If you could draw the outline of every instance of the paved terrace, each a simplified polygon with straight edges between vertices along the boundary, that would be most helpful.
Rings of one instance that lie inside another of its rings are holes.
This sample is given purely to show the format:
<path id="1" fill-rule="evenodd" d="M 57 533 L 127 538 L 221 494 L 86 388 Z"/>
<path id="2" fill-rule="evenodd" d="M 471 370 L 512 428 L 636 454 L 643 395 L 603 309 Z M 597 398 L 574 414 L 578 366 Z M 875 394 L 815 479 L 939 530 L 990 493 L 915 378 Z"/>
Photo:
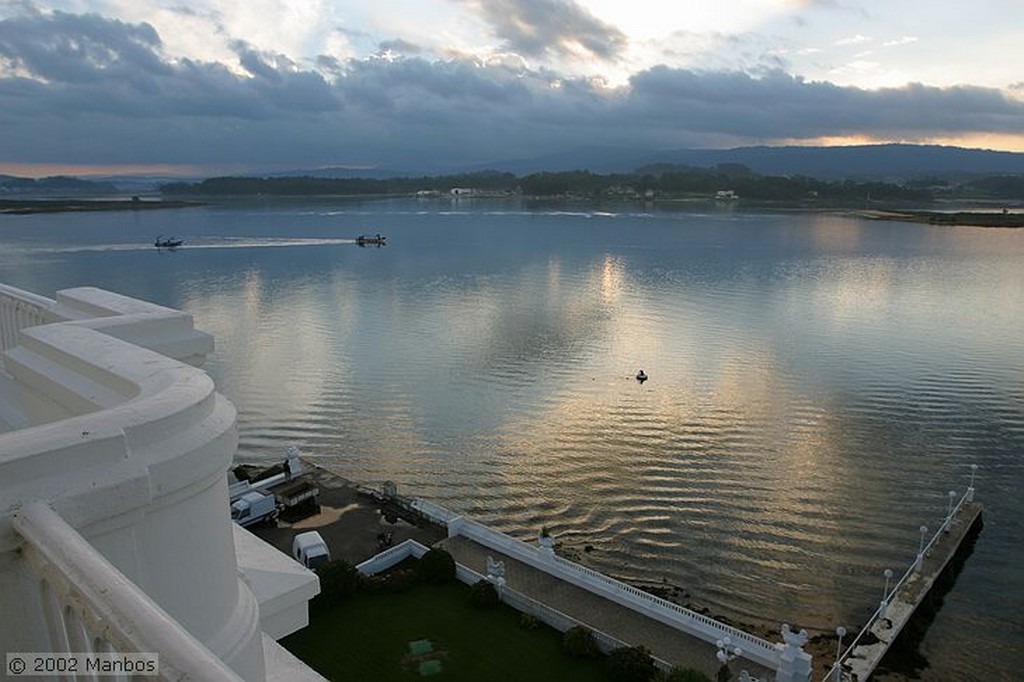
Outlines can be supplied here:
<path id="1" fill-rule="evenodd" d="M 464 536 L 456 536 L 444 540 L 443 545 L 459 563 L 481 574 L 487 575 L 486 558 L 504 562 L 506 583 L 508 587 L 630 645 L 640 644 L 649 648 L 654 656 L 674 665 L 701 670 L 713 679 L 719 666 L 716 646 L 534 568 L 502 553 L 483 546 Z M 734 674 L 746 669 L 751 675 L 769 680 L 774 679 L 774 672 L 746 659 L 740 659 L 730 664 Z"/>
<path id="2" fill-rule="evenodd" d="M 427 546 L 442 545 L 451 552 L 456 561 L 482 575 L 486 575 L 486 557 L 505 562 L 507 584 L 509 588 L 608 635 L 631 645 L 642 644 L 652 651 L 654 656 L 672 664 L 701 670 L 713 678 L 719 666 L 716 656 L 717 648 L 713 645 L 530 566 L 497 551 L 489 549 L 464 536 L 444 539 L 444 531 L 432 523 L 416 526 L 404 523 L 392 524 L 386 522 L 380 512 L 380 503 L 359 491 L 359 487 L 337 474 L 306 462 L 307 470 L 319 486 L 322 513 L 297 523 L 253 527 L 256 534 L 290 556 L 292 536 L 304 530 L 318 530 L 326 541 L 334 557 L 356 564 L 380 552 L 377 535 L 383 531 L 392 533 L 394 545 L 408 539 L 414 539 Z M 744 670 L 757 677 L 772 680 L 775 673 L 745 658 L 731 663 L 734 673 Z"/>

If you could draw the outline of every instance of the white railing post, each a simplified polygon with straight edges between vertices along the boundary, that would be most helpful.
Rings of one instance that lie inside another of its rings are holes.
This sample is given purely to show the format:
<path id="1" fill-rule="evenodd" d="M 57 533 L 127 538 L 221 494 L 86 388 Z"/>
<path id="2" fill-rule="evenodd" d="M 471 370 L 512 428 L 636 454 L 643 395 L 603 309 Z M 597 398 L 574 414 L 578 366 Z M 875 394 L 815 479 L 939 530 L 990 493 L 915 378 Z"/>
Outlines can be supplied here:
<path id="1" fill-rule="evenodd" d="M 812 673 L 812 657 L 801 648 L 808 640 L 806 629 L 794 633 L 788 624 L 782 624 L 783 643 L 777 645 L 777 665 L 775 682 L 810 682 Z"/>
<path id="2" fill-rule="evenodd" d="M 893 571 L 887 567 L 883 572 L 885 580 L 885 584 L 881 601 L 880 610 L 881 617 L 884 617 L 889 603 L 889 596 L 890 598 L 889 589 L 890 581 L 893 575 Z"/>
<path id="3" fill-rule="evenodd" d="M 947 496 L 948 501 L 947 508 L 947 514 L 943 526 L 943 532 L 947 533 L 951 530 L 953 514 L 954 509 L 953 502 L 956 496 L 956 492 L 953 490 L 949 490 Z"/>
<path id="4" fill-rule="evenodd" d="M 922 570 L 923 564 L 925 544 L 925 538 L 928 528 L 926 525 L 921 525 L 919 529 L 920 533 L 920 537 L 919 550 L 914 565 L 914 569 L 919 572 Z"/>

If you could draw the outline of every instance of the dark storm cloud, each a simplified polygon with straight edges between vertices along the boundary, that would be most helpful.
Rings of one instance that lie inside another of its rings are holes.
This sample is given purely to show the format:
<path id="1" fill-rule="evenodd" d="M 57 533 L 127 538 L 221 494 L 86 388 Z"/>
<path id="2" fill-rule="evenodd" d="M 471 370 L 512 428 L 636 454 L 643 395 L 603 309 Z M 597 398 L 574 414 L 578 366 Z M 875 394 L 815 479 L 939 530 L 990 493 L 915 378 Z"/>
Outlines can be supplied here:
<path id="1" fill-rule="evenodd" d="M 467 0 L 468 4 L 492 27 L 498 37 L 503 40 L 507 49 L 524 55 L 539 57 L 549 53 L 571 55 L 580 48 L 594 56 L 609 60 L 616 58 L 626 46 L 627 38 L 619 29 L 602 21 L 571 0 Z"/>
<path id="2" fill-rule="evenodd" d="M 661 149 L 854 135 L 915 139 L 975 132 L 1018 133 L 1024 128 L 1024 105 L 996 90 L 970 87 L 938 88 L 916 85 L 893 89 L 867 90 L 806 81 L 776 69 L 754 76 L 741 72 L 704 72 L 658 67 L 635 74 L 627 85 L 611 90 L 589 81 L 529 68 L 518 58 L 482 62 L 470 57 L 434 61 L 419 57 L 342 60 L 326 55 L 316 58 L 314 68 L 239 40 L 231 43 L 242 72 L 217 63 L 165 57 L 158 34 L 147 24 L 127 24 L 90 15 L 54 13 L 0 20 L 0 161 L 66 163 L 286 164 L 293 166 L 339 163 L 389 163 L 406 167 L 442 167 L 524 157 L 594 145 Z"/>
<path id="3" fill-rule="evenodd" d="M 31 15 L 0 21 L 0 56 L 15 69 L 27 71 L 49 81 L 64 82 L 97 82 L 113 76 L 130 78 L 167 72 L 167 67 L 157 55 L 161 42 L 156 30 L 147 23 L 132 25 L 91 14 L 78 15 L 55 11 L 50 17 Z"/>
<path id="4" fill-rule="evenodd" d="M 993 89 L 965 86 L 941 88 L 912 84 L 903 87 L 874 90 L 838 86 L 827 82 L 810 82 L 775 69 L 757 78 L 745 73 L 703 73 L 660 66 L 637 74 L 631 79 L 630 110 L 654 126 L 670 121 L 695 131 L 711 131 L 749 138 L 775 139 L 846 135 L 897 136 L 917 137 L 970 132 L 1012 132 L 1021 130 L 1024 123 L 1024 105 Z"/>

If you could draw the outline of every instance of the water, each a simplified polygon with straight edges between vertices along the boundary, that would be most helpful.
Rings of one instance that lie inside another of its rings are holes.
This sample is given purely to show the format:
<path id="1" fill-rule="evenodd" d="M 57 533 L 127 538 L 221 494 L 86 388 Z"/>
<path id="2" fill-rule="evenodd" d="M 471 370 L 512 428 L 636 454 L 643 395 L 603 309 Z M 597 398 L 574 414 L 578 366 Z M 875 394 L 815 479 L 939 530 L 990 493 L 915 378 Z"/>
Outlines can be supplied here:
<path id="1" fill-rule="evenodd" d="M 827 215 L 676 212 L 637 208 L 393 200 L 341 203 L 244 204 L 168 211 L 0 217 L 0 281 L 44 294 L 87 283 L 189 311 L 218 344 L 206 368 L 239 409 L 240 449 L 245 459 L 277 459 L 294 442 L 344 476 L 364 482 L 396 481 L 400 488 L 465 512 L 525 540 L 547 524 L 569 550 L 591 546 L 586 562 L 625 579 L 677 583 L 713 612 L 744 622 L 786 622 L 820 632 L 863 624 L 880 599 L 886 566 L 900 574 L 917 552 L 919 525 L 939 526 L 950 488 L 962 492 L 975 462 L 986 525 L 967 564 L 917 650 L 917 674 L 924 680 L 1012 679 L 1024 665 L 1023 497 L 1017 493 L 1024 450 L 1024 231 L 880 223 Z M 157 234 L 182 236 L 186 248 L 160 253 L 150 245 Z M 388 235 L 387 248 L 359 248 L 351 240 L 360 233 Z M 881 679 L 906 679 L 914 667 L 903 666 Z M 641 386 L 632 377 L 641 366 L 651 378 Z"/>

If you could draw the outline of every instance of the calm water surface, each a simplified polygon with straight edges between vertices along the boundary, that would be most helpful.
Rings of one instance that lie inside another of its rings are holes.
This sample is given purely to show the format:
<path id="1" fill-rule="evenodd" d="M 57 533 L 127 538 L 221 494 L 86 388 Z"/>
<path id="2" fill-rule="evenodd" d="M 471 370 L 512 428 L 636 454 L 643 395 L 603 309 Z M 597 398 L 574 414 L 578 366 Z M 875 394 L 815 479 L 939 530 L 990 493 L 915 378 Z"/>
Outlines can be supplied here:
<path id="1" fill-rule="evenodd" d="M 974 462 L 986 524 L 972 555 L 910 661 L 885 679 L 968 680 L 1013 680 L 1024 667 L 1023 495 L 1018 493 L 1024 449 L 1024 231 L 878 223 L 825 215 L 757 215 L 709 210 L 702 214 L 640 209 L 397 201 L 350 203 L 247 204 L 171 211 L 0 217 L 0 281 L 44 294 L 87 283 L 186 310 L 219 344 L 206 368 L 238 408 L 242 458 L 275 460 L 293 443 L 343 475 L 362 482 L 396 481 L 401 489 L 466 512 L 525 540 L 547 524 L 569 550 L 592 546 L 586 563 L 626 579 L 674 583 L 716 613 L 747 622 L 789 622 L 815 631 L 860 626 L 878 604 L 886 566 L 900 574 L 916 554 L 920 524 L 938 527 L 950 489 L 964 491 Z M 159 253 L 150 244 L 159 233 L 184 237 L 187 247 Z M 350 240 L 359 233 L 386 233 L 387 248 L 358 248 Z M 641 366 L 651 378 L 642 386 L 631 378 Z"/>

